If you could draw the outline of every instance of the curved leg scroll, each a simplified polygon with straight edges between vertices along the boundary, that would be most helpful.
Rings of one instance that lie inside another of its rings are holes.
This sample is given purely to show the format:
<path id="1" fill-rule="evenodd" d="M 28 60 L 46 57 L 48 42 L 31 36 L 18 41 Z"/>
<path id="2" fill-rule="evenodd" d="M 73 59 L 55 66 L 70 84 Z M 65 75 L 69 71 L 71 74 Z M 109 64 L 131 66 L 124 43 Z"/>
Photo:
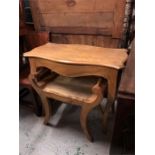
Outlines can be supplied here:
<path id="1" fill-rule="evenodd" d="M 88 127 L 88 121 L 87 123 L 88 118 L 87 118 L 89 113 L 92 109 L 94 107 L 86 106 L 82 106 L 80 117 L 80 120 L 81 126 L 85 134 L 90 141 L 93 141 L 93 137 L 91 136 L 90 131 Z"/>
<path id="2" fill-rule="evenodd" d="M 107 132 L 107 124 L 109 113 L 111 109 L 113 104 L 114 104 L 116 92 L 117 84 L 117 73 L 118 73 L 117 71 L 113 71 L 113 75 L 112 73 L 108 80 L 108 100 L 106 106 L 104 110 L 103 119 L 103 128 L 104 132 Z"/>
<path id="3" fill-rule="evenodd" d="M 41 99 L 43 106 L 44 111 L 45 113 L 44 124 L 46 125 L 48 122 L 50 118 L 51 114 L 51 106 L 49 105 L 47 97 L 43 94 L 37 86 L 34 80 L 33 81 L 33 76 L 31 75 L 30 74 L 29 79 L 33 87 L 39 95 Z"/>
<path id="4" fill-rule="evenodd" d="M 48 102 L 48 100 L 45 96 L 41 96 L 41 99 L 44 107 L 45 113 L 44 124 L 47 125 L 51 115 L 51 107 Z"/>

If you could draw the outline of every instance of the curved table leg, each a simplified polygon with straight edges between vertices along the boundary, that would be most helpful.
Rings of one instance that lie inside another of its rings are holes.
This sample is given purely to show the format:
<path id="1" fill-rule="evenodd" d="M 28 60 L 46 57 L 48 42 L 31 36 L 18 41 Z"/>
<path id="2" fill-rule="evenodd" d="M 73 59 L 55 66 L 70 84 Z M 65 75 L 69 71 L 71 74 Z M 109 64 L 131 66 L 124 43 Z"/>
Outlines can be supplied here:
<path id="1" fill-rule="evenodd" d="M 33 87 L 39 95 L 41 99 L 43 107 L 44 112 L 45 112 L 44 124 L 46 125 L 48 122 L 50 118 L 51 114 L 51 106 L 49 105 L 47 97 L 40 91 L 35 82 L 33 79 L 34 79 L 32 75 L 30 73 L 29 79 Z"/>
<path id="2" fill-rule="evenodd" d="M 45 113 L 44 124 L 47 125 L 51 115 L 51 106 L 49 104 L 47 97 L 46 97 L 42 95 L 40 96 L 44 107 Z"/>
<path id="3" fill-rule="evenodd" d="M 88 121 L 87 123 L 88 119 L 88 115 L 89 113 L 93 108 L 94 107 L 86 106 L 82 106 L 80 117 L 80 120 L 81 126 L 85 134 L 90 141 L 93 141 L 93 138 L 91 134 L 90 135 L 90 131 L 88 127 Z"/>
<path id="4" fill-rule="evenodd" d="M 115 99 L 116 92 L 117 82 L 117 73 L 115 70 L 112 75 L 109 77 L 108 82 L 108 100 L 104 111 L 103 118 L 103 129 L 105 133 L 107 130 L 107 123 L 110 110 L 111 112 L 111 108 L 113 108 L 114 104 L 113 106 Z"/>

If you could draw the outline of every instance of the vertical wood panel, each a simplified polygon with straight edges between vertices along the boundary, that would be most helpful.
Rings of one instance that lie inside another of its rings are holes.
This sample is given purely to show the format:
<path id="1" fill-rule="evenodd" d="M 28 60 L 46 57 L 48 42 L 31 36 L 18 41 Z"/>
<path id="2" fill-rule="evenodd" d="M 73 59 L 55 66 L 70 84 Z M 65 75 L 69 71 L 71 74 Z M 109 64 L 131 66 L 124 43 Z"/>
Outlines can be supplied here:
<path id="1" fill-rule="evenodd" d="M 35 30 L 39 31 L 41 29 L 40 20 L 39 12 L 37 0 L 30 0 L 30 5 L 33 19 L 33 23 L 34 23 Z"/>
<path id="2" fill-rule="evenodd" d="M 123 22 L 125 6 L 126 1 L 124 0 L 107 0 L 109 1 L 103 0 L 30 0 L 30 4 L 32 11 L 33 18 L 36 30 L 52 30 L 53 33 L 63 33 L 61 29 L 65 28 L 62 25 L 65 25 L 65 21 L 68 25 L 66 23 L 65 31 L 64 33 L 77 34 L 85 34 L 85 31 L 89 30 L 87 34 L 95 34 L 110 35 L 114 38 L 122 38 L 123 24 Z M 109 13 L 113 14 L 113 17 L 108 19 L 110 20 L 112 24 L 110 25 L 107 23 L 102 21 L 106 21 L 107 15 Z M 88 19 L 87 15 L 90 13 L 88 17 L 92 20 L 88 20 L 85 24 L 82 19 Z M 79 24 L 77 21 L 81 19 L 81 25 L 82 25 L 79 29 L 78 23 Z M 55 13 L 55 17 L 54 15 L 43 15 L 43 13 L 48 14 Z M 52 29 L 52 25 L 54 25 L 54 27 L 59 27 L 59 29 Z M 91 14 L 98 13 L 97 17 L 93 15 L 92 17 Z M 79 16 L 74 16 L 75 12 L 79 14 Z M 60 16 L 60 13 L 62 13 L 66 16 Z M 57 24 L 53 21 L 59 21 L 57 26 Z M 72 22 L 73 21 L 78 24 L 77 25 Z M 103 14 L 107 14 L 104 17 Z M 96 26 L 94 31 L 94 25 Z M 93 28 L 92 30 L 91 32 L 91 28 Z"/>
<path id="3" fill-rule="evenodd" d="M 122 37 L 123 33 L 122 35 L 123 31 L 123 23 L 125 12 L 125 7 L 126 1 L 124 0 L 117 0 L 116 7 L 115 5 L 114 12 L 114 19 L 113 21 L 114 23 L 112 35 L 113 38 L 122 38 L 123 36 Z"/>

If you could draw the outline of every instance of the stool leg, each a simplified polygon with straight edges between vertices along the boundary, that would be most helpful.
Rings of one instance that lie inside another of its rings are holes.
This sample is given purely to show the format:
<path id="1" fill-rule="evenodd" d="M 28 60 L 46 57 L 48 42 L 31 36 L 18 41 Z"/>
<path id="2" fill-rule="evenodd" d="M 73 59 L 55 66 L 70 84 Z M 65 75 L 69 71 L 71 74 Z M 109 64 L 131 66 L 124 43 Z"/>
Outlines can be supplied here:
<path id="1" fill-rule="evenodd" d="M 45 113 L 44 124 L 47 125 L 51 115 L 51 106 L 49 104 L 47 97 L 46 97 L 42 95 L 41 94 L 41 99 L 44 107 Z"/>
<path id="2" fill-rule="evenodd" d="M 112 106 L 112 103 L 107 103 L 107 104 L 104 111 L 103 118 L 102 117 L 103 121 L 103 130 L 106 134 L 107 130 L 107 125 L 109 113 Z"/>
<path id="3" fill-rule="evenodd" d="M 88 117 L 89 112 L 92 110 L 92 107 L 86 106 L 82 106 L 80 117 L 80 120 L 81 126 L 85 134 L 90 141 L 93 141 L 93 138 L 90 133 L 88 126 L 88 121 L 87 123 Z"/>
<path id="4" fill-rule="evenodd" d="M 42 114 L 42 104 L 40 102 L 42 101 L 39 100 L 37 92 L 32 88 L 31 90 L 34 104 L 35 108 L 35 112 L 37 116 L 41 116 Z"/>

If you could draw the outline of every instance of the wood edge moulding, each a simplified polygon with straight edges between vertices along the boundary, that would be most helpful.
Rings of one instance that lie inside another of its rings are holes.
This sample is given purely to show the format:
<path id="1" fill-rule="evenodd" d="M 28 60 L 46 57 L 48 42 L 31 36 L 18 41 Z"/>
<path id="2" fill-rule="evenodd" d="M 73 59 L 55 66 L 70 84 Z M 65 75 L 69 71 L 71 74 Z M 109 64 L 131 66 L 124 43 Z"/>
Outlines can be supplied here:
<path id="1" fill-rule="evenodd" d="M 62 44 L 48 43 L 32 50 L 29 52 L 24 53 L 25 58 L 26 57 L 30 57 L 39 58 L 51 61 L 58 63 L 76 65 L 90 65 L 107 67 L 115 69 L 120 69 L 124 67 L 124 64 L 127 58 L 127 50 L 125 49 L 119 49 L 109 48 L 97 47 L 88 45 L 72 44 Z M 88 54 L 93 57 L 95 57 L 92 59 L 87 59 L 87 56 Z M 81 53 L 79 56 L 78 53 L 81 52 Z M 94 55 L 93 53 L 95 52 L 96 54 Z M 117 60 L 114 58 L 117 57 Z M 101 59 L 99 58 L 104 57 Z M 75 56 L 76 54 L 76 58 Z M 107 58 L 108 56 L 108 60 Z"/>

